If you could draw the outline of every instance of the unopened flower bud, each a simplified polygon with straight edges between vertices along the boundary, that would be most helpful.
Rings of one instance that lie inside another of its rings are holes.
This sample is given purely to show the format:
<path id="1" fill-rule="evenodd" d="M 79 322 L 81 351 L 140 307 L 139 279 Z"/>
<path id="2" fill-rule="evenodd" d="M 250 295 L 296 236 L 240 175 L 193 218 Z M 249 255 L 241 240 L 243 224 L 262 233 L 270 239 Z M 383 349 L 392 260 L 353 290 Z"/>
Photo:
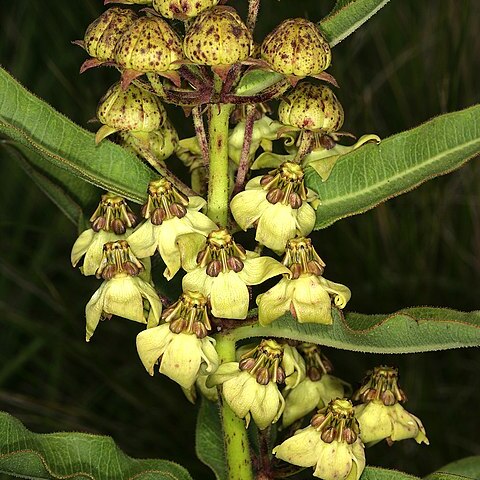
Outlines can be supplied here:
<path id="1" fill-rule="evenodd" d="M 87 61 L 82 68 L 82 70 L 103 62 L 109 62 L 114 60 L 114 49 L 119 40 L 129 26 L 137 19 L 137 15 L 133 10 L 115 7 L 107 10 L 88 26 L 84 37 L 83 46 L 89 55 L 94 58 L 97 62 Z"/>
<path id="2" fill-rule="evenodd" d="M 175 62 L 183 58 L 181 40 L 166 21 L 156 16 L 146 16 L 138 19 L 134 22 L 123 35 L 119 41 L 115 49 L 115 61 L 121 68 L 141 72 L 148 72 L 161 73 L 178 69 L 180 64 Z"/>
<path id="3" fill-rule="evenodd" d="M 268 62 L 275 71 L 288 75 L 294 75 L 302 77 L 321 74 L 330 64 L 331 60 L 330 46 L 314 23 L 302 18 L 286 19 L 272 31 L 264 40 L 261 46 L 261 57 Z"/>
<path id="4" fill-rule="evenodd" d="M 187 20 L 198 15 L 203 11 L 218 4 L 219 0 L 153 0 L 153 8 L 160 13 L 163 17 L 171 19 Z"/>
<path id="5" fill-rule="evenodd" d="M 194 21 L 186 33 L 184 40 L 184 51 L 189 60 L 197 64 L 214 66 L 229 65 L 245 60 L 249 57 L 253 44 L 251 33 L 235 10 L 229 7 L 217 6 L 202 12 Z"/>
<path id="6" fill-rule="evenodd" d="M 342 127 L 344 120 L 344 112 L 342 106 L 333 92 L 330 88 L 324 85 L 316 85 L 306 82 L 302 82 L 295 87 L 289 94 L 284 97 L 279 106 L 278 111 L 279 121 L 285 125 L 293 126 L 300 129 L 320 131 L 326 133 L 330 133 L 338 131 Z"/>

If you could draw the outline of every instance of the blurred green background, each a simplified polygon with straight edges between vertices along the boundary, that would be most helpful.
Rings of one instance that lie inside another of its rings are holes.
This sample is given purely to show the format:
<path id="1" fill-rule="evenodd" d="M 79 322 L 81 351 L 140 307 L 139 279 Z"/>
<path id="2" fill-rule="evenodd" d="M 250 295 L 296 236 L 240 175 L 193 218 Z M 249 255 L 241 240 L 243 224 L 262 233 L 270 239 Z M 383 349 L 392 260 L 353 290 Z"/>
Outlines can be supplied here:
<path id="1" fill-rule="evenodd" d="M 90 344 L 84 342 L 84 306 L 98 285 L 98 280 L 82 277 L 69 263 L 69 252 L 78 232 L 0 147 L 0 327 L 0 408 L 20 418 L 32 431 L 77 430 L 111 435 L 128 454 L 139 457 L 164 457 L 186 465 L 197 480 L 213 477 L 195 458 L 193 444 L 196 409 L 185 400 L 179 388 L 165 377 L 149 377 L 138 359 L 134 342 L 139 325 L 118 319 L 102 324 Z M 317 249 L 327 263 L 327 278 L 347 284 L 354 291 L 349 309 L 369 313 L 391 312 L 409 305 L 447 306 L 463 310 L 477 310 L 480 270 L 480 167 L 474 160 L 458 172 L 433 181 L 362 216 L 346 219 L 317 234 Z M 332 72 L 342 88 L 337 93 L 346 111 L 345 129 L 355 134 L 374 133 L 384 137 L 412 127 L 436 115 L 466 107 L 480 100 L 480 38 L 478 34 L 479 0 L 392 0 L 377 16 L 335 48 Z M 403 386 L 410 398 L 407 408 L 423 420 L 432 446 L 418 446 L 411 440 L 391 447 L 381 445 L 367 451 L 368 463 L 423 475 L 453 460 L 480 453 L 478 406 L 480 402 L 480 354 L 474 349 L 399 356 L 366 355 L 330 349 L 327 353 L 334 362 L 337 375 L 352 382 L 360 381 L 364 370 L 380 363 L 400 366 Z M 97 101 L 117 75 L 111 69 L 98 69 L 79 76 L 77 71 L 87 54 L 69 42 L 81 38 L 87 25 L 104 10 L 101 0 L 64 1 L 60 0 L 3 0 L 0 4 L 0 63 L 37 95 L 83 126 L 94 116 Z M 284 18 L 300 15 L 317 21 L 333 7 L 333 0 L 263 0 L 258 35 L 259 40 Z M 192 131 L 179 113 L 174 118 L 179 131 L 185 135 Z M 239 8 L 244 11 L 246 1 L 238 1 Z"/>

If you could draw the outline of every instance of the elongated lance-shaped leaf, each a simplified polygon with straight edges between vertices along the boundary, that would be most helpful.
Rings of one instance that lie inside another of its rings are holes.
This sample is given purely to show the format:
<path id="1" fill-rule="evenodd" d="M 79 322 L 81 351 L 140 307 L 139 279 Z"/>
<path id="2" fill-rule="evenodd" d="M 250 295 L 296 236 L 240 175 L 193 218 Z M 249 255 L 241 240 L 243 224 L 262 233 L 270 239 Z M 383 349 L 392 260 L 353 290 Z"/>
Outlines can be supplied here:
<path id="1" fill-rule="evenodd" d="M 386 469 L 375 467 L 369 467 L 367 466 L 364 471 L 359 480 L 420 480 L 419 477 L 405 473 L 395 470 Z"/>
<path id="2" fill-rule="evenodd" d="M 186 469 L 172 462 L 163 460 L 137 459 L 130 458 L 119 449 L 110 437 L 73 432 L 69 433 L 36 434 L 29 431 L 15 418 L 4 412 L 0 412 L 0 472 L 20 477 L 41 480 L 45 479 L 106 480 L 192 480 Z"/>
<path id="3" fill-rule="evenodd" d="M 195 447 L 198 458 L 205 464 L 211 468 L 214 473 L 217 480 L 228 480 L 228 475 L 222 427 L 219 409 L 217 403 L 213 403 L 202 397 L 202 401 L 198 415 L 196 430 Z"/>
<path id="4" fill-rule="evenodd" d="M 480 311 L 462 312 L 449 309 L 428 307 L 412 307 L 390 314 L 367 315 L 356 313 L 348 313 L 344 316 L 340 310 L 333 309 L 334 322 L 331 326 L 311 323 L 300 324 L 288 313 L 267 326 L 255 324 L 237 328 L 230 334 L 237 340 L 253 337 L 277 337 L 313 343 L 348 350 L 375 353 L 406 353 L 423 352 L 473 346 L 480 346 Z"/>
<path id="5" fill-rule="evenodd" d="M 385 139 L 378 145 L 368 144 L 339 158 L 328 180 L 323 182 L 319 175 L 310 167 L 306 173 L 306 185 L 319 194 L 320 204 L 317 209 L 316 229 L 324 228 L 343 218 L 362 213 L 393 197 L 409 191 L 428 180 L 455 170 L 480 153 L 480 104 L 460 111 L 439 116 L 417 127 Z"/>
<path id="6" fill-rule="evenodd" d="M 339 43 L 356 30 L 364 23 L 370 19 L 374 15 L 383 7 L 387 4 L 389 0 L 339 0 L 330 14 L 322 20 L 318 24 L 322 32 L 332 48 Z"/>
<path id="7" fill-rule="evenodd" d="M 439 469 L 435 472 L 425 477 L 425 480 L 441 480 L 444 478 L 448 479 L 448 475 L 459 480 L 465 478 L 480 479 L 480 456 L 470 456 L 450 463 Z"/>
<path id="8" fill-rule="evenodd" d="M 93 134 L 78 126 L 20 85 L 9 73 L 0 68 L 0 132 L 17 142 L 37 152 L 45 161 L 68 171 L 73 175 L 104 189 L 112 191 L 138 203 L 143 202 L 146 197 L 146 189 L 149 181 L 157 176 L 154 172 L 137 157 L 123 148 L 108 141 L 104 141 L 96 147 Z"/>
<path id="9" fill-rule="evenodd" d="M 85 218 L 83 212 L 92 207 L 99 197 L 100 192 L 97 188 L 54 164 L 46 163 L 40 155 L 36 152 L 27 148 L 21 144 L 9 141 L 0 141 L 0 146 L 3 147 L 8 156 L 17 161 L 21 167 L 37 185 L 58 207 L 67 218 L 81 229 L 85 228 Z"/>

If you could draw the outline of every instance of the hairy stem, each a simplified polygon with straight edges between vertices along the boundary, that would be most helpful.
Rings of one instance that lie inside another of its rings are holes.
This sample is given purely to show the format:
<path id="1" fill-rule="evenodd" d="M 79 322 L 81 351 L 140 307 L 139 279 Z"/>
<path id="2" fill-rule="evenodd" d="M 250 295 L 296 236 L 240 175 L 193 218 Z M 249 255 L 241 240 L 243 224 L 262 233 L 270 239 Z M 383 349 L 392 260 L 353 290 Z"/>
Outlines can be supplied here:
<path id="1" fill-rule="evenodd" d="M 244 140 L 236 178 L 235 186 L 233 194 L 235 194 L 242 190 L 245 183 L 250 164 L 250 149 L 252 140 L 253 128 L 255 119 L 256 109 L 255 105 L 247 105 L 247 113 L 245 123 Z"/>
<path id="2" fill-rule="evenodd" d="M 260 0 L 249 0 L 249 7 L 248 12 L 247 27 L 253 32 L 256 22 L 260 6 Z"/>
<path id="3" fill-rule="evenodd" d="M 208 141 L 204 125 L 203 116 L 201 109 L 201 107 L 193 107 L 192 113 L 197 141 L 198 141 L 202 154 L 203 162 L 205 167 L 209 167 L 209 148 Z"/>
<path id="4" fill-rule="evenodd" d="M 208 194 L 208 208 L 207 213 L 210 218 L 220 226 L 224 228 L 227 224 L 228 218 L 229 189 L 228 158 L 228 136 L 229 118 L 234 105 L 226 104 L 212 104 L 210 108 L 209 139 L 209 150 L 210 164 Z"/>
<path id="5" fill-rule="evenodd" d="M 228 470 L 228 480 L 253 480 L 253 476 L 247 432 L 243 420 L 237 417 L 235 414 L 225 402 L 220 403 L 221 412 Z M 216 346 L 221 362 L 235 361 L 235 341 L 228 337 L 224 336 L 218 336 Z"/>

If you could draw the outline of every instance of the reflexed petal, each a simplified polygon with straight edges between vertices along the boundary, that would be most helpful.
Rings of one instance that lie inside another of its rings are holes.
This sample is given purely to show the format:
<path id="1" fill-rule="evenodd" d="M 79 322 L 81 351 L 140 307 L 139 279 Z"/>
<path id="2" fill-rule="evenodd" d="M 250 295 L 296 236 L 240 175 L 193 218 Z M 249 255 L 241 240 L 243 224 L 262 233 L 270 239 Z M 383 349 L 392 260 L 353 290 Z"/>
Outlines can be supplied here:
<path id="1" fill-rule="evenodd" d="M 283 414 L 283 426 L 286 427 L 303 417 L 316 408 L 320 397 L 317 384 L 319 382 L 312 382 L 309 378 L 305 378 L 298 386 L 289 392 L 286 398 L 285 407 Z"/>
<path id="2" fill-rule="evenodd" d="M 189 388 L 194 385 L 199 372 L 200 366 L 202 362 L 202 342 L 194 334 L 180 333 L 178 334 L 173 334 L 172 338 L 164 353 L 160 363 L 160 372 L 173 380 L 184 388 Z"/>
<path id="3" fill-rule="evenodd" d="M 301 207 L 297 211 L 296 223 L 297 229 L 297 233 L 302 236 L 308 236 L 312 231 L 315 225 L 316 219 L 316 214 L 314 209 L 308 203 L 304 202 Z"/>
<path id="4" fill-rule="evenodd" d="M 280 202 L 275 204 L 269 204 L 269 207 L 261 215 L 258 222 L 256 235 L 255 239 L 259 242 L 271 249 L 277 253 L 282 253 L 285 249 L 286 242 L 295 237 L 297 233 L 297 212 L 292 209 L 289 205 L 284 205 Z"/>
<path id="5" fill-rule="evenodd" d="M 262 325 L 268 325 L 288 311 L 290 306 L 290 299 L 287 295 L 287 288 L 289 280 L 286 278 L 282 278 L 279 283 L 263 294 L 257 296 L 256 302 L 259 308 L 258 311 L 259 323 Z"/>
<path id="6" fill-rule="evenodd" d="M 260 217 L 271 205 L 266 199 L 266 192 L 260 187 L 257 189 L 251 189 L 238 193 L 231 201 L 230 206 L 232 214 L 240 227 L 244 230 L 246 230 L 254 224 Z"/>
<path id="7" fill-rule="evenodd" d="M 203 362 L 201 363 L 200 373 L 203 377 L 206 374 L 210 374 L 216 371 L 219 365 L 219 357 L 214 345 L 216 343 L 214 339 L 210 337 L 205 338 L 201 339 L 202 349 L 202 354 L 201 352 Z"/>
<path id="8" fill-rule="evenodd" d="M 287 293 L 292 299 L 292 303 L 298 323 L 309 323 L 332 324 L 333 320 L 331 314 L 331 300 L 329 294 L 318 282 L 319 277 L 312 275 L 302 275 L 299 279 L 291 280 Z"/>
<path id="9" fill-rule="evenodd" d="M 143 301 L 141 293 L 138 287 L 139 278 L 126 276 L 124 277 L 115 277 L 105 282 L 105 292 L 103 298 L 103 312 L 110 314 L 115 315 L 141 323 L 147 323 L 143 313 Z"/>
<path id="10" fill-rule="evenodd" d="M 183 269 L 188 272 L 198 267 L 196 261 L 198 253 L 206 246 L 206 237 L 197 233 L 191 233 L 179 236 L 178 236 L 176 241 L 178 250 L 180 253 L 181 264 Z"/>
<path id="11" fill-rule="evenodd" d="M 391 436 L 393 431 L 392 422 L 388 413 L 388 408 L 379 401 L 372 401 L 367 404 L 361 404 L 354 407 L 355 411 L 355 415 L 360 425 L 360 436 L 363 442 L 368 445 L 374 444 Z"/>
<path id="12" fill-rule="evenodd" d="M 94 294 L 89 301 L 86 306 L 86 341 L 88 342 L 93 334 L 99 322 L 103 312 L 103 305 L 105 290 L 105 282 L 100 287 Z"/>
<path id="13" fill-rule="evenodd" d="M 317 408 L 321 408 L 327 405 L 331 400 L 339 398 L 344 398 L 345 394 L 345 386 L 350 387 L 347 383 L 340 379 L 334 376 L 328 374 L 324 374 L 320 380 L 321 381 L 316 382 L 319 395 L 319 403 L 317 404 Z"/>
<path id="14" fill-rule="evenodd" d="M 278 446 L 273 449 L 273 453 L 276 457 L 294 465 L 296 465 L 304 467 L 313 466 L 317 463 L 319 446 L 323 446 L 324 443 L 321 439 L 321 434 L 309 425 L 308 427 L 298 431 L 291 437 Z"/>
<path id="15" fill-rule="evenodd" d="M 425 431 L 421 422 L 419 419 L 404 409 L 404 407 L 397 402 L 394 406 L 387 407 L 392 424 L 392 428 L 391 439 L 394 441 L 402 440 L 410 438 L 414 438 L 419 443 L 425 442 L 427 444 L 429 443 L 427 438 L 424 433 Z"/>
<path id="16" fill-rule="evenodd" d="M 130 247 L 135 256 L 139 258 L 144 258 L 153 256 L 157 248 L 157 241 L 156 226 L 152 224 L 150 220 L 147 220 L 139 226 L 127 239 Z"/>
<path id="17" fill-rule="evenodd" d="M 81 233 L 75 242 L 72 248 L 71 255 L 71 261 L 73 268 L 77 265 L 81 258 L 86 252 L 91 244 L 96 234 L 93 229 L 88 229 Z"/>
<path id="18" fill-rule="evenodd" d="M 277 421 L 284 409 L 285 403 L 283 397 L 279 391 L 276 383 L 270 382 L 265 386 L 261 385 L 258 386 L 263 387 L 263 395 L 258 394 L 257 398 L 253 403 L 250 410 L 254 421 L 261 431 Z"/>
<path id="19" fill-rule="evenodd" d="M 191 210 L 199 211 L 200 210 L 205 206 L 207 202 L 206 201 L 203 197 L 199 196 L 190 196 L 189 199 L 188 209 Z M 213 227 L 216 228 L 216 227 L 217 226 Z"/>
<path id="20" fill-rule="evenodd" d="M 319 283 L 329 294 L 333 296 L 334 304 L 339 308 L 344 308 L 350 299 L 351 297 L 351 292 L 349 288 L 341 284 L 336 283 L 328 280 L 322 277 L 319 277 Z"/>
<path id="21" fill-rule="evenodd" d="M 132 277 L 133 282 L 136 283 L 137 287 L 143 298 L 147 299 L 150 305 L 150 312 L 148 321 L 149 327 L 154 325 L 158 325 L 162 311 L 162 305 L 157 293 L 153 287 L 149 283 L 145 282 L 142 278 L 138 277 Z"/>
<path id="22" fill-rule="evenodd" d="M 257 396 L 257 392 L 259 385 L 254 377 L 252 377 L 247 371 L 240 372 L 235 378 L 224 382 L 222 390 L 225 400 L 236 415 L 240 418 L 245 418 Z"/>
<path id="23" fill-rule="evenodd" d="M 278 275 L 285 274 L 290 275 L 291 273 L 289 269 L 273 258 L 265 256 L 254 258 L 248 257 L 244 262 L 244 267 L 238 274 L 238 275 L 246 285 L 257 285 L 264 282 L 268 279 Z"/>
<path id="24" fill-rule="evenodd" d="M 136 344 L 139 356 L 144 366 L 150 375 L 154 375 L 154 367 L 160 357 L 164 352 L 175 334 L 170 331 L 169 324 L 165 324 L 145 330 L 137 335 Z"/>
<path id="25" fill-rule="evenodd" d="M 185 275 L 182 280 L 182 287 L 183 291 L 196 291 L 201 293 L 208 297 L 212 288 L 212 278 L 206 274 L 205 268 L 196 267 Z"/>
<path id="26" fill-rule="evenodd" d="M 244 282 L 237 273 L 230 271 L 226 273 L 222 272 L 216 277 L 212 277 L 211 288 L 208 293 L 210 297 L 212 310 L 212 314 L 218 318 L 239 319 L 245 319 L 248 313 L 249 299 L 249 292 Z"/>
<path id="27" fill-rule="evenodd" d="M 315 470 L 313 475 L 324 480 L 350 480 L 349 476 L 352 470 L 353 461 L 351 447 L 345 442 L 339 442 L 335 440 L 331 444 L 324 443 L 318 453 L 319 453 Z"/>
<path id="28" fill-rule="evenodd" d="M 210 388 L 223 383 L 231 379 L 240 375 L 239 364 L 238 362 L 227 362 L 220 365 L 216 371 L 216 372 L 209 376 L 206 382 L 207 387 Z"/>
<path id="29" fill-rule="evenodd" d="M 286 379 L 285 381 L 287 390 L 296 388 L 300 382 L 304 380 L 306 375 L 306 367 L 305 362 L 300 354 L 297 349 L 288 345 L 284 345 L 284 353 L 282 365 L 285 371 Z"/>

